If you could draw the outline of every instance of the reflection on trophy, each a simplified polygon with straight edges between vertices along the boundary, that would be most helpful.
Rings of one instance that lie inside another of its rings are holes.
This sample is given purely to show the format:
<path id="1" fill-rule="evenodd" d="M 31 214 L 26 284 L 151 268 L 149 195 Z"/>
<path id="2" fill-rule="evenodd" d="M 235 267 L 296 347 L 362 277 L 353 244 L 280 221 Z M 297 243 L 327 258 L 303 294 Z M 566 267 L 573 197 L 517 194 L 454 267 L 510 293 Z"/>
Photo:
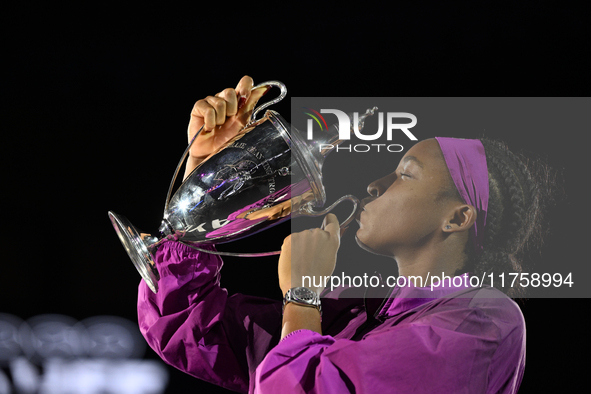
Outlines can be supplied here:
<path id="1" fill-rule="evenodd" d="M 287 91 L 282 82 L 270 81 L 254 87 L 278 87 L 281 91 L 279 97 L 255 109 L 246 125 L 240 132 L 202 162 L 186 178 L 171 198 L 171 192 L 180 168 L 198 134 L 193 138 L 178 165 L 167 195 L 163 218 L 157 236 L 140 232 L 124 216 L 109 212 L 110 219 L 123 245 L 135 266 L 152 291 L 157 292 L 159 275 L 153 259 L 159 245 L 168 241 L 179 242 L 203 252 L 244 257 L 267 256 L 281 253 L 279 251 L 256 253 L 232 253 L 207 250 L 199 246 L 229 242 L 246 237 L 298 216 L 321 216 L 329 212 L 339 203 L 346 200 L 354 204 L 353 212 L 340 226 L 346 227 L 353 218 L 358 205 L 358 199 L 351 195 L 342 197 L 323 211 L 314 211 L 314 208 L 322 208 L 327 200 L 322 182 L 322 166 L 325 158 L 333 149 L 318 150 L 318 146 L 337 146 L 340 142 L 336 125 L 324 131 L 323 135 L 313 141 L 307 141 L 302 133 L 291 126 L 276 112 L 268 110 L 261 119 L 256 119 L 257 114 L 267 107 L 283 99 Z M 361 131 L 365 117 L 373 114 L 377 107 L 359 117 L 358 126 Z"/>

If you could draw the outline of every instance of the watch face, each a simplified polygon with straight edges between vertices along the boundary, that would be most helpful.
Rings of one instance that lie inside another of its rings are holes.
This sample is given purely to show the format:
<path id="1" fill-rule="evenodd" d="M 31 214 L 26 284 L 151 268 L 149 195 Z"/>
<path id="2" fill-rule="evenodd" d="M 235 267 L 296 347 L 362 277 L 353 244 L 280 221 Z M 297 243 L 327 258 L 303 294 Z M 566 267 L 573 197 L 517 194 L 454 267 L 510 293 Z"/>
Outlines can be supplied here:
<path id="1" fill-rule="evenodd" d="M 314 300 L 316 294 L 307 288 L 301 287 L 298 288 L 294 289 L 293 294 L 298 299 L 306 301 L 310 301 Z"/>

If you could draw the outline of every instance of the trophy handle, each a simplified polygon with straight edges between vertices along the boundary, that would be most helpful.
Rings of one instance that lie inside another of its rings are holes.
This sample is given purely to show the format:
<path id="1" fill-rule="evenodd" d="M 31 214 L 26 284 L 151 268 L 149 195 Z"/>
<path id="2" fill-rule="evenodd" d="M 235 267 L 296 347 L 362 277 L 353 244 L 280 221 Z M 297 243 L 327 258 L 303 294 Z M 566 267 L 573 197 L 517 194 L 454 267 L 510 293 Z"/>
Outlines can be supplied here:
<path id="1" fill-rule="evenodd" d="M 246 126 L 247 127 L 256 122 L 257 122 L 256 115 L 264 109 L 282 100 L 286 96 L 287 92 L 286 86 L 282 83 L 278 81 L 268 81 L 255 86 L 252 90 L 263 87 L 269 87 L 269 88 L 274 86 L 280 88 L 280 95 L 275 99 L 263 104 L 257 108 L 254 109 L 252 113 L 249 121 Z"/>
<path id="2" fill-rule="evenodd" d="M 355 196 L 351 195 L 345 195 L 339 199 L 331 205 L 325 209 L 321 211 L 314 211 L 313 208 L 312 202 L 305 204 L 296 212 L 305 216 L 316 217 L 325 215 L 335 208 L 339 204 L 344 201 L 348 201 L 352 202 L 354 206 L 352 212 L 346 220 L 340 224 L 340 229 L 347 227 L 354 218 L 358 208 L 359 204 L 359 200 Z"/>

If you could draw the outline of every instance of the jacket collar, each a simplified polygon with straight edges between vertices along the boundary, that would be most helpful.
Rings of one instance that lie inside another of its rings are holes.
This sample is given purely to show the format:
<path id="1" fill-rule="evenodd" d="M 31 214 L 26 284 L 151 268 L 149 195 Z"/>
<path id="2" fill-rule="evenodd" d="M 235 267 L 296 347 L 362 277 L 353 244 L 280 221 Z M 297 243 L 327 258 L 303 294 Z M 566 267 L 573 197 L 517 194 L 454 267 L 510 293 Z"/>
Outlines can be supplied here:
<path id="1" fill-rule="evenodd" d="M 454 293 L 471 288 L 470 283 L 470 274 L 466 273 L 455 277 L 446 277 L 444 281 L 440 281 L 441 277 L 439 277 L 439 282 L 434 276 L 431 283 L 431 278 L 427 279 L 428 287 L 416 287 L 407 281 L 406 286 L 395 286 L 380 310 L 377 316 L 387 317 L 394 316 L 422 305 L 430 301 L 448 296 Z M 402 284 L 402 279 L 398 282 Z M 433 287 L 430 286 L 433 282 Z"/>

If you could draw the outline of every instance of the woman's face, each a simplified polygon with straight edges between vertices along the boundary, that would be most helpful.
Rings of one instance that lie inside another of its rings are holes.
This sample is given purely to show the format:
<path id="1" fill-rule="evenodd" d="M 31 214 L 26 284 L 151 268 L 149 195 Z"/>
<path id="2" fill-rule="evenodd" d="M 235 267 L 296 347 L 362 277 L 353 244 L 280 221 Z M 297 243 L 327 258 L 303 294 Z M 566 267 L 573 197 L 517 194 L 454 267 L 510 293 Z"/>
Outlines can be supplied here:
<path id="1" fill-rule="evenodd" d="M 368 192 L 372 197 L 363 200 L 364 206 L 359 218 L 360 227 L 356 235 L 357 241 L 363 248 L 375 253 L 390 256 L 394 256 L 408 248 L 419 248 L 432 238 L 431 237 L 445 225 L 449 212 L 454 200 L 444 197 L 456 190 L 436 139 L 429 139 L 416 144 L 404 155 L 395 171 L 388 175 L 371 183 L 368 187 Z"/>

